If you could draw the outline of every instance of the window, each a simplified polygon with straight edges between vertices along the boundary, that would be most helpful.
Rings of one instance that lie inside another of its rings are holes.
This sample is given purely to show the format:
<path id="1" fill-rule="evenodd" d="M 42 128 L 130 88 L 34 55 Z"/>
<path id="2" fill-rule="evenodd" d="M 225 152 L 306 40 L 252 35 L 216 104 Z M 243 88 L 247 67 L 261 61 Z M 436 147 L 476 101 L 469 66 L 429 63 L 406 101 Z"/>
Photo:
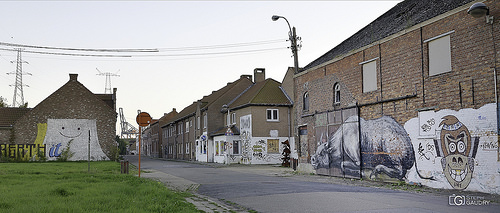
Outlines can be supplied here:
<path id="1" fill-rule="evenodd" d="M 189 147 L 190 149 L 189 143 L 186 143 L 186 154 L 189 154 Z"/>
<path id="2" fill-rule="evenodd" d="M 236 113 L 232 113 L 231 116 L 231 124 L 236 124 Z"/>
<path id="3" fill-rule="evenodd" d="M 446 35 L 444 36 L 438 36 L 437 38 L 429 39 L 428 43 L 429 59 L 429 76 L 432 76 L 452 71 L 451 64 L 451 54 L 450 39 L 450 35 Z"/>
<path id="4" fill-rule="evenodd" d="M 309 96 L 307 91 L 305 94 L 304 92 L 303 99 L 303 109 L 304 111 L 308 111 L 309 109 Z"/>
<path id="5" fill-rule="evenodd" d="M 278 109 L 267 109 L 267 121 L 279 121 L 278 113 Z"/>
<path id="6" fill-rule="evenodd" d="M 240 142 L 239 140 L 235 140 L 234 142 L 233 140 L 233 155 L 239 155 L 240 153 Z"/>
<path id="7" fill-rule="evenodd" d="M 197 121 L 196 126 L 197 124 L 197 128 L 199 131 L 201 122 L 200 120 L 200 116 L 197 116 Z"/>
<path id="8" fill-rule="evenodd" d="M 186 122 L 186 128 L 185 126 L 186 132 L 187 134 L 189 131 L 189 122 Z"/>
<path id="9" fill-rule="evenodd" d="M 205 114 L 203 118 L 204 119 L 203 123 L 203 127 L 206 128 L 207 128 L 207 121 L 208 123 L 207 118 L 207 114 Z"/>
<path id="10" fill-rule="evenodd" d="M 340 104 L 340 84 L 338 83 L 337 82 L 334 86 L 334 104 Z"/>
<path id="11" fill-rule="evenodd" d="M 374 61 L 364 62 L 362 62 L 362 68 L 363 92 L 369 92 L 377 90 L 377 77 L 376 64 L 376 60 L 371 59 Z"/>
<path id="12" fill-rule="evenodd" d="M 269 139 L 267 140 L 268 146 L 268 153 L 279 153 L 279 139 Z"/>
<path id="13" fill-rule="evenodd" d="M 219 141 L 215 141 L 215 153 L 216 151 L 215 155 L 218 155 L 216 156 L 220 155 L 219 148 Z"/>

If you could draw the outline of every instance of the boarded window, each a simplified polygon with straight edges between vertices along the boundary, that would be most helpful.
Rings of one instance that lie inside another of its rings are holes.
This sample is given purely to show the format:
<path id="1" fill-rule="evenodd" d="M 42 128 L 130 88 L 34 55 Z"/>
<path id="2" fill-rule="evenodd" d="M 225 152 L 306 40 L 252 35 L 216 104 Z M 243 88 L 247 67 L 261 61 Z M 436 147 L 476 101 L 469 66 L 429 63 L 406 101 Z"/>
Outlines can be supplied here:
<path id="1" fill-rule="evenodd" d="M 450 38 L 450 34 L 428 42 L 429 54 L 429 76 L 432 76 L 452 71 L 451 70 L 451 55 Z"/>
<path id="2" fill-rule="evenodd" d="M 279 153 L 279 140 L 277 139 L 269 139 L 267 140 L 268 146 L 268 153 Z"/>
<path id="3" fill-rule="evenodd" d="M 368 63 L 366 63 L 362 65 L 363 73 L 363 92 L 368 92 L 377 90 L 377 79 L 376 64 L 376 60 L 373 61 Z"/>

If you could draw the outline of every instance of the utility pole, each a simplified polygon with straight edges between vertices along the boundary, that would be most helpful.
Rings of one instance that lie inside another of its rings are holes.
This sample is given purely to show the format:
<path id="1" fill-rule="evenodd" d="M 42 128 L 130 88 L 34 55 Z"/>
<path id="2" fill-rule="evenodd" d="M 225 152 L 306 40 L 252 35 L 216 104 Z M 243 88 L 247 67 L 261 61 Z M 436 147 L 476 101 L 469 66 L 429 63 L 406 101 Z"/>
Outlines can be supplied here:
<path id="1" fill-rule="evenodd" d="M 101 72 L 97 67 L 96 69 L 99 73 L 95 75 L 104 76 L 106 76 L 105 89 L 105 94 L 112 94 L 111 81 L 111 76 L 115 76 L 119 77 L 120 76 L 115 73 L 106 72 L 106 73 Z"/>
<path id="2" fill-rule="evenodd" d="M 14 85 L 10 85 L 10 86 L 14 86 L 14 91 L 13 102 L 12 107 L 18 107 L 23 106 L 25 105 L 23 91 L 23 86 L 29 86 L 27 85 L 23 85 L 22 79 L 22 75 L 32 75 L 31 73 L 27 73 L 22 71 L 22 66 L 23 62 L 28 64 L 28 62 L 22 60 L 21 54 L 22 50 L 21 48 L 17 48 L 17 60 L 15 61 L 11 61 L 11 63 L 17 62 L 16 63 L 16 71 L 14 72 L 6 73 L 9 74 L 15 74 L 16 76 L 16 80 Z"/>

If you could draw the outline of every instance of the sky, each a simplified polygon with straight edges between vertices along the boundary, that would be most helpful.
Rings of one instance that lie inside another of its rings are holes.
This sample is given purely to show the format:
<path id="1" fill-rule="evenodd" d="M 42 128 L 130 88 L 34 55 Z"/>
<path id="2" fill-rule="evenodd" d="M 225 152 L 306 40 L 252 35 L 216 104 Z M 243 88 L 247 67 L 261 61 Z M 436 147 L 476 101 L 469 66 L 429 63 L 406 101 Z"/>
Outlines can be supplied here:
<path id="1" fill-rule="evenodd" d="M 22 58 L 22 71 L 27 74 L 22 76 L 24 101 L 28 103 L 28 107 L 34 107 L 67 82 L 71 73 L 78 74 L 78 80 L 94 93 L 106 93 L 106 76 L 98 73 L 111 73 L 111 88 L 117 88 L 117 110 L 122 107 L 127 121 L 136 127 L 135 119 L 138 110 L 149 113 L 156 120 L 176 107 L 178 112 L 192 103 L 236 80 L 242 75 L 252 75 L 255 68 L 266 68 L 266 77 L 281 82 L 288 67 L 293 67 L 293 57 L 288 39 L 289 27 L 284 19 L 271 21 L 272 15 L 284 16 L 295 27 L 302 46 L 298 53 L 299 67 L 305 66 L 357 32 L 401 1 L 388 0 L 384 1 L 0 1 L 0 94 L 8 104 L 12 106 L 15 78 L 15 74 L 17 53 L 11 44 L 29 45 L 44 48 L 23 47 Z M 156 52 L 131 52 L 144 49 Z M 60 48 L 69 48 L 77 50 L 64 50 Z M 107 53 L 101 50 L 114 50 Z"/>

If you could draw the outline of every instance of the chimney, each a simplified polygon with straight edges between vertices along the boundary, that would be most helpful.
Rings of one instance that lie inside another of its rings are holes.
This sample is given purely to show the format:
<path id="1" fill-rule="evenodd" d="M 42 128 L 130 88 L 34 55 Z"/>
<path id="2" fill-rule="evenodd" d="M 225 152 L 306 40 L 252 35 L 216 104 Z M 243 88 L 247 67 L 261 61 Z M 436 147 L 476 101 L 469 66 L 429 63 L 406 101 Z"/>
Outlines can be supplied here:
<path id="1" fill-rule="evenodd" d="M 69 74 L 71 82 L 72 81 L 77 81 L 78 74 Z"/>
<path id="2" fill-rule="evenodd" d="M 265 69 L 263 68 L 255 68 L 254 71 L 254 82 L 256 83 L 260 82 L 265 81 Z"/>
<path id="3" fill-rule="evenodd" d="M 252 80 L 252 76 L 250 75 L 241 75 L 240 78 L 246 78 L 250 80 L 251 81 Z"/>

